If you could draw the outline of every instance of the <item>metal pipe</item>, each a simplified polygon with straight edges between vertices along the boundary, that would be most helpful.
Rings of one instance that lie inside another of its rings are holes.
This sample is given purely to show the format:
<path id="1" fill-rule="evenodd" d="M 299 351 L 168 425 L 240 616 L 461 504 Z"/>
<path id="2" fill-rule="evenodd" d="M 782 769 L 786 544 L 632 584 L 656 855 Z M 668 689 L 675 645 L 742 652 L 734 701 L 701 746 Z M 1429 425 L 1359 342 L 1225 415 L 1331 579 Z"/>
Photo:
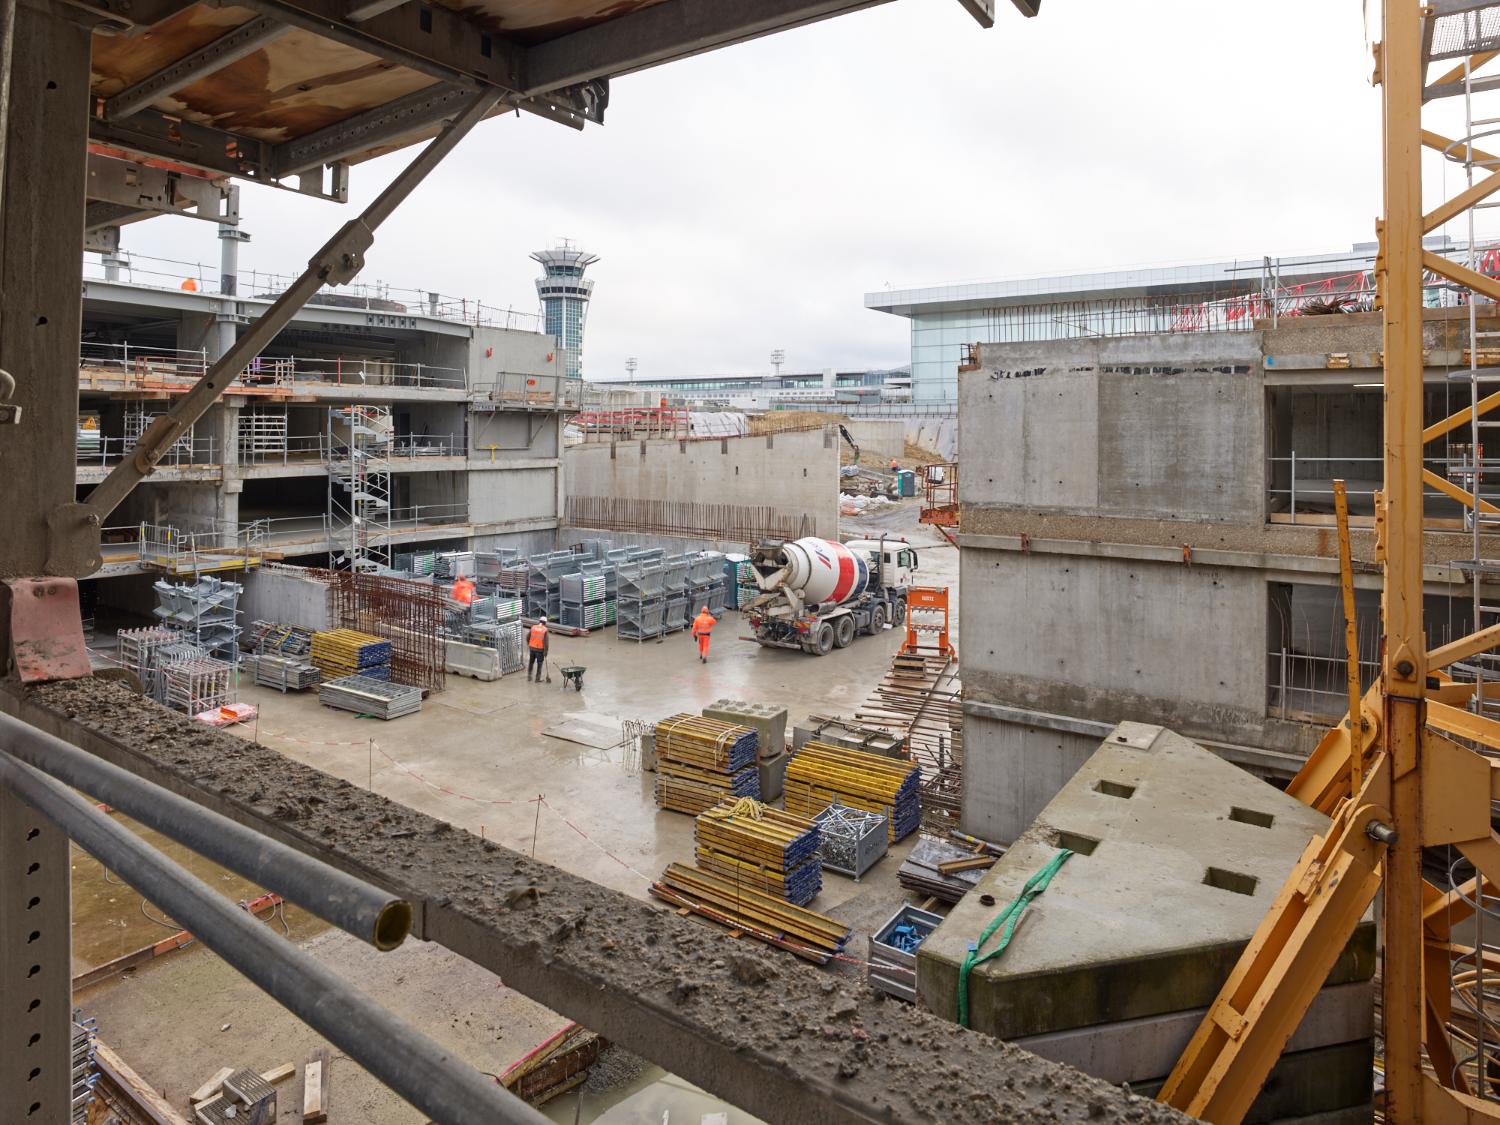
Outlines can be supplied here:
<path id="1" fill-rule="evenodd" d="M 119 873 L 128 883 L 276 1001 L 427 1116 L 443 1125 L 546 1125 L 545 1117 L 359 992 L 293 943 L 277 938 L 273 932 L 63 786 L 9 754 L 0 751 L 0 781 L 102 863 Z"/>
<path id="2" fill-rule="evenodd" d="M 337 927 L 385 952 L 398 947 L 409 933 L 413 914 L 412 905 L 355 877 L 274 840 L 17 719 L 0 712 L 0 749 L 74 788 L 84 792 L 256 884 L 268 888 Z"/>

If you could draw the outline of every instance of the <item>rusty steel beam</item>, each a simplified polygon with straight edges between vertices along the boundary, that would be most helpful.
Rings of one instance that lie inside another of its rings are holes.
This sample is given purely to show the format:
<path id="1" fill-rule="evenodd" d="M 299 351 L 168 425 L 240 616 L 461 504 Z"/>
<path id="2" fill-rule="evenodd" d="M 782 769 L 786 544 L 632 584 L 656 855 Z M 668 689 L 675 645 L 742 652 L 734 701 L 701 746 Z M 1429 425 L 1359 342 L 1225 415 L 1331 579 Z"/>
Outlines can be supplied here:
<path id="1" fill-rule="evenodd" d="M 782 957 L 498 846 L 251 743 L 168 712 L 116 682 L 84 680 L 38 686 L 22 698 L 0 689 L 0 708 L 206 806 L 410 899 L 417 908 L 416 932 L 499 974 L 510 987 L 768 1121 L 841 1124 L 941 1119 L 953 1125 L 1095 1120 L 1184 1124 L 1188 1119 L 1169 1109 L 866 989 L 859 975 L 834 973 Z"/>

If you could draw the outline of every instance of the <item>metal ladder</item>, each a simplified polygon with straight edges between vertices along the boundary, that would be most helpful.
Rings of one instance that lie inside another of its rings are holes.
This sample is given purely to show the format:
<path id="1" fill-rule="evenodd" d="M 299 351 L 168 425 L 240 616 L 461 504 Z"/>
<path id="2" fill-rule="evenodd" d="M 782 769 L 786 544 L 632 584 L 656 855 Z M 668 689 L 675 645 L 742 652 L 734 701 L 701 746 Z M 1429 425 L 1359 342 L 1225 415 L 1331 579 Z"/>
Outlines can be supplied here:
<path id="1" fill-rule="evenodd" d="M 361 572 L 376 572 L 391 565 L 390 548 L 392 482 L 386 459 L 394 430 L 389 406 L 351 406 L 330 408 L 326 442 L 329 477 L 328 501 L 331 538 L 345 537 L 344 558 L 336 567 Z"/>

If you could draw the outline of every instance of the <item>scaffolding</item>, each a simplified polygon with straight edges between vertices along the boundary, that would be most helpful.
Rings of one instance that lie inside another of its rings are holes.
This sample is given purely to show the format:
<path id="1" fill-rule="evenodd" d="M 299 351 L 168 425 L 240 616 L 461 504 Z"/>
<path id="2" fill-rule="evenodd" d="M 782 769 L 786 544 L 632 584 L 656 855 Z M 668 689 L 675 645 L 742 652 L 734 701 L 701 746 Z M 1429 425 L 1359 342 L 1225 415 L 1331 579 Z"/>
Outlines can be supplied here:
<path id="1" fill-rule="evenodd" d="M 388 459 L 395 435 L 390 406 L 351 405 L 329 408 L 325 443 L 328 471 L 328 521 L 335 546 L 332 555 L 336 568 L 369 574 L 391 567 L 390 541 L 392 510 L 392 483 Z"/>
<path id="2" fill-rule="evenodd" d="M 288 407 L 283 404 L 260 404 L 245 408 L 240 413 L 238 427 L 239 455 L 246 462 L 257 462 L 265 460 L 284 460 L 288 454 L 289 422 Z"/>

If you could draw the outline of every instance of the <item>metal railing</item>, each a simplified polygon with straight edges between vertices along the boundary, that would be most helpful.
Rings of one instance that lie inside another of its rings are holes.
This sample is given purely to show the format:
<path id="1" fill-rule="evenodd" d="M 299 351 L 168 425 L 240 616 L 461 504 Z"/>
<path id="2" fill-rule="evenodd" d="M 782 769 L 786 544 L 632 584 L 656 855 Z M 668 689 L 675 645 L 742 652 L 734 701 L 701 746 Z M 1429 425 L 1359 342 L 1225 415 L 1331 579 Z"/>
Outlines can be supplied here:
<path id="1" fill-rule="evenodd" d="M 417 288 L 396 286 L 380 281 L 357 281 L 333 291 L 320 292 L 309 301 L 310 306 L 338 307 L 432 318 L 537 333 L 543 330 L 543 320 L 540 313 Z M 86 280 L 115 281 L 142 287 L 202 293 L 219 298 L 220 274 L 215 265 L 132 254 L 117 256 L 113 265 L 84 257 L 83 276 Z M 280 296 L 297 276 L 244 268 L 236 273 L 237 300 L 270 300 Z"/>
<path id="2" fill-rule="evenodd" d="M 347 519 L 334 519 L 326 512 L 294 516 L 260 517 L 240 525 L 240 531 L 252 527 L 258 528 L 258 542 L 272 548 L 301 544 L 307 544 L 315 549 L 328 542 L 345 538 L 351 526 Z M 423 527 L 461 526 L 468 523 L 468 506 L 465 501 L 446 504 L 415 505 L 391 510 L 389 526 L 383 521 L 372 533 L 377 540 L 389 532 L 401 532 Z"/>
<path id="3" fill-rule="evenodd" d="M 501 409 L 581 410 L 584 393 L 583 380 L 564 376 L 505 372 L 501 372 L 491 379 L 474 383 L 470 388 L 471 402 L 477 406 L 490 406 Z"/>
<path id="4" fill-rule="evenodd" d="M 257 564 L 268 542 L 266 521 L 251 521 L 242 525 L 223 521 L 204 521 L 203 525 L 193 529 L 182 529 L 169 525 L 142 523 L 138 527 L 137 558 L 142 564 L 180 574 L 205 570 L 219 570 L 237 560 L 246 569 Z"/>
<path id="5" fill-rule="evenodd" d="M 1282 648 L 1268 653 L 1268 684 L 1267 703 L 1268 713 L 1283 719 L 1305 716 L 1325 718 L 1345 715 L 1349 706 L 1348 662 L 1344 656 L 1317 656 Z M 1380 672 L 1379 660 L 1358 661 L 1362 684 L 1371 684 Z"/>
<path id="6" fill-rule="evenodd" d="M 219 466 L 218 447 L 214 437 L 193 435 L 179 440 L 167 449 L 158 463 L 158 468 L 194 466 L 210 468 Z M 87 440 L 80 430 L 76 453 L 76 463 L 79 467 L 108 466 L 124 460 L 135 448 L 136 440 L 119 437 L 95 435 Z"/>
<path id="7" fill-rule="evenodd" d="M 1381 457 L 1305 456 L 1292 451 L 1287 457 L 1267 457 L 1274 481 L 1276 465 L 1287 465 L 1287 487 L 1279 487 L 1274 484 L 1267 486 L 1268 513 L 1286 516 L 1295 522 L 1299 514 L 1324 516 L 1333 513 L 1333 479 L 1340 478 L 1348 481 L 1347 494 L 1351 502 L 1351 512 L 1356 518 L 1373 514 L 1375 494 L 1383 475 L 1383 461 Z M 1466 469 L 1472 471 L 1472 463 L 1453 457 L 1430 457 L 1423 460 L 1425 467 L 1444 478 Z M 1462 508 L 1462 504 L 1436 489 L 1425 489 L 1423 499 L 1451 506 L 1456 516 Z M 1500 499 L 1500 488 L 1493 497 L 1486 491 L 1485 498 Z"/>
<path id="8" fill-rule="evenodd" d="M 419 363 L 402 363 L 364 356 L 265 356 L 255 357 L 233 380 L 241 388 L 266 390 L 287 389 L 299 384 L 347 386 L 390 386 L 462 390 L 466 385 L 466 369 Z M 205 351 L 132 347 L 128 344 L 110 344 L 84 341 L 80 345 L 80 382 L 85 386 L 109 389 L 186 390 L 204 374 L 210 364 Z"/>

